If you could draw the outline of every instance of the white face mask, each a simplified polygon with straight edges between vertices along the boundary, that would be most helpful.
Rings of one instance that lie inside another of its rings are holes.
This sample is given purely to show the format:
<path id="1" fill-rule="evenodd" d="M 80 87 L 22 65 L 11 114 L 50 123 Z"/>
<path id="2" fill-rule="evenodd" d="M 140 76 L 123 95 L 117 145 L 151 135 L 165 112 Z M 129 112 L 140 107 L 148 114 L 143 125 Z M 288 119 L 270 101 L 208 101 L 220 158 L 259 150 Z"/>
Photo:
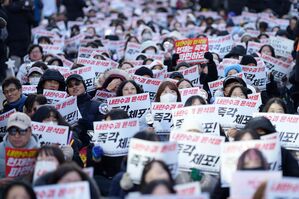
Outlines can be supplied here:
<path id="1" fill-rule="evenodd" d="M 148 49 L 150 50 L 146 50 L 145 53 L 148 54 L 152 54 L 150 55 L 156 54 L 156 53 L 154 49 Z"/>
<path id="2" fill-rule="evenodd" d="M 58 122 L 54 121 L 56 122 L 52 121 L 44 121 L 46 122 L 42 122 L 44 123 L 52 125 L 58 125 Z"/>
<path id="3" fill-rule="evenodd" d="M 29 78 L 29 81 L 30 85 L 37 85 L 39 83 L 40 77 L 31 77 L 33 78 Z"/>
<path id="4" fill-rule="evenodd" d="M 160 96 L 160 102 L 167 103 L 172 102 L 176 102 L 177 100 L 177 96 L 173 94 L 169 93 L 165 94 Z"/>
<path id="5" fill-rule="evenodd" d="M 152 39 L 152 35 L 149 33 L 144 33 L 142 36 L 142 40 L 144 41 L 151 40 Z"/>

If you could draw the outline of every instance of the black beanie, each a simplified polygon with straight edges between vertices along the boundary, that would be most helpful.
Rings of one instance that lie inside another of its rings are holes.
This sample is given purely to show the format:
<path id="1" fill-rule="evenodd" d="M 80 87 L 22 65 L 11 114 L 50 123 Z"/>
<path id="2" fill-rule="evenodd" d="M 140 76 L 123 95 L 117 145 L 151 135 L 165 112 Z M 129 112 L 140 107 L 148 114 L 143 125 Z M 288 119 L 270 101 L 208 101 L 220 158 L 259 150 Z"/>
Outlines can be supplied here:
<path id="1" fill-rule="evenodd" d="M 152 70 L 149 69 L 149 68 L 142 66 L 144 67 L 141 67 L 135 71 L 135 75 L 143 76 L 146 75 L 151 76 L 149 77 L 153 78 L 153 74 Z"/>
<path id="2" fill-rule="evenodd" d="M 241 60 L 240 64 L 243 65 L 255 64 L 255 66 L 257 66 L 257 62 L 253 56 L 249 55 L 244 55 Z"/>

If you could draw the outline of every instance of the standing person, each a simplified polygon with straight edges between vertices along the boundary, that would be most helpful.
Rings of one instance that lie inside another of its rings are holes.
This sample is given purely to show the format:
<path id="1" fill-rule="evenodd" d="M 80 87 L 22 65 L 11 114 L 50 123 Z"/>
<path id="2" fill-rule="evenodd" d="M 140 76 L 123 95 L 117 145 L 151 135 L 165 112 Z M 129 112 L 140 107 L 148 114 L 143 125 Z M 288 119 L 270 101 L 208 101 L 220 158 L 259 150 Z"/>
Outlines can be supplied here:
<path id="1" fill-rule="evenodd" d="M 8 37 L 8 45 L 10 52 L 10 57 L 15 56 L 17 60 L 18 59 L 21 59 L 26 55 L 28 46 L 30 45 L 31 39 L 31 28 L 34 23 L 33 8 L 33 4 L 31 4 L 28 0 L 29 4 L 24 2 L 28 1 L 12 0 L 5 7 L 5 8 L 7 12 L 8 19 L 7 23 Z"/>
<path id="2" fill-rule="evenodd" d="M 66 16 L 69 21 L 74 21 L 79 18 L 83 18 L 84 16 L 83 7 L 85 7 L 87 6 L 84 0 L 62 0 L 62 6 L 63 4 L 66 8 Z"/>
<path id="3" fill-rule="evenodd" d="M 2 112 L 6 112 L 12 110 L 12 109 L 16 109 L 16 111 L 23 112 L 23 107 L 25 103 L 27 97 L 26 96 L 22 94 L 22 87 L 21 83 L 17 78 L 13 77 L 9 77 L 3 81 L 2 88 L 3 93 L 6 99 L 4 100 L 3 104 L 3 108 Z"/>
<path id="4" fill-rule="evenodd" d="M 1 3 L 0 4 L 0 56 L 0 83 L 5 78 L 6 74 L 6 70 L 7 68 L 5 63 L 7 59 L 6 40 L 8 35 L 7 34 L 7 29 L 6 27 L 8 18 L 4 8 L 3 7 Z"/>

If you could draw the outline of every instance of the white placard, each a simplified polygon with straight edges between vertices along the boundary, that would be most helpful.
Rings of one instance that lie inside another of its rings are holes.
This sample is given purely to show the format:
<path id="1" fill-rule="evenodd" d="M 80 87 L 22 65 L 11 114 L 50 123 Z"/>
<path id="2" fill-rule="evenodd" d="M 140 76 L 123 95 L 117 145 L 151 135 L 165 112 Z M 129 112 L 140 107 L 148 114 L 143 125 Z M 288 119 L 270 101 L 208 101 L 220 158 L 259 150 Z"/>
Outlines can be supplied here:
<path id="1" fill-rule="evenodd" d="M 1 114 L 0 117 L 0 137 L 4 137 L 7 131 L 7 129 L 6 129 L 9 116 L 16 112 L 16 110 L 14 109 L 11 110 Z"/>
<path id="2" fill-rule="evenodd" d="M 120 156 L 127 155 L 130 140 L 139 130 L 139 124 L 138 119 L 134 118 L 130 119 L 107 121 L 95 122 L 93 123 L 94 127 L 94 131 L 92 139 L 92 142 L 102 147 L 103 150 L 105 155 L 114 157 L 115 156 Z"/>
<path id="3" fill-rule="evenodd" d="M 69 135 L 69 127 L 67 126 L 56 125 L 44 123 L 36 122 L 34 122 L 32 120 L 31 125 L 32 129 L 32 133 L 37 136 L 41 145 L 49 144 L 68 145 Z"/>
<path id="4" fill-rule="evenodd" d="M 73 124 L 77 122 L 81 117 L 81 115 L 78 109 L 77 104 L 77 98 L 75 97 L 68 97 L 64 101 L 58 102 L 59 103 L 55 104 L 55 107 L 60 113 L 68 123 Z"/>
<path id="5" fill-rule="evenodd" d="M 36 161 L 35 165 L 33 178 L 33 182 L 37 180 L 40 177 L 44 175 L 49 172 L 56 170 L 57 166 L 57 163 L 53 161 L 45 160 L 40 160 Z"/>
<path id="6" fill-rule="evenodd" d="M 163 81 L 159 79 L 149 78 L 137 75 L 133 75 L 133 80 L 139 85 L 140 85 L 144 92 L 145 92 L 149 93 L 150 97 L 151 100 L 153 101 L 155 99 L 156 93 L 159 87 L 159 86 L 162 82 Z"/>
<path id="7" fill-rule="evenodd" d="M 55 104 L 61 101 L 65 100 L 65 97 L 66 99 L 68 95 L 65 91 L 61 91 L 51 90 L 45 89 L 43 90 L 43 94 L 47 99 L 47 103 L 50 104 Z"/>
<path id="8" fill-rule="evenodd" d="M 267 184 L 265 192 L 265 198 L 268 199 L 297 199 L 299 194 L 299 190 L 298 188 L 299 186 L 299 182 L 298 178 L 285 177 L 281 179 L 271 180 L 268 181 Z"/>
<path id="9" fill-rule="evenodd" d="M 88 182 L 87 181 L 83 181 L 81 182 L 75 182 L 63 184 L 52 185 L 38 186 L 34 187 L 34 189 L 37 199 L 86 199 L 90 199 L 90 187 Z"/>
<path id="10" fill-rule="evenodd" d="M 201 187 L 199 182 L 192 182 L 188 183 L 175 185 L 174 189 L 175 189 L 178 195 L 187 195 L 196 196 L 200 194 L 201 194 Z"/>
<path id="11" fill-rule="evenodd" d="M 133 181 L 138 184 L 140 183 L 142 172 L 145 164 L 149 162 L 153 159 L 161 160 L 165 162 L 168 166 L 171 172 L 173 177 L 175 178 L 177 174 L 178 163 L 177 144 L 174 142 L 155 142 L 143 140 L 132 138 L 130 142 L 128 157 L 127 166 L 127 171 Z"/>
<path id="12" fill-rule="evenodd" d="M 225 36 L 217 37 L 213 37 L 209 38 L 208 43 L 209 47 L 209 51 L 212 52 L 217 53 L 222 58 L 231 51 L 231 50 L 233 46 L 233 41 L 231 35 L 227 35 Z"/>
<path id="13" fill-rule="evenodd" d="M 270 140 L 260 140 L 242 141 L 230 142 L 226 142 L 221 145 L 221 179 L 222 187 L 227 187 L 231 184 L 232 180 L 232 176 L 233 172 L 235 172 L 237 168 L 237 164 L 238 160 L 242 153 L 248 149 L 253 148 L 259 149 L 263 154 L 267 161 L 270 165 L 271 170 L 278 170 L 281 166 L 281 152 L 280 145 L 277 140 L 274 139 Z"/>
<path id="14" fill-rule="evenodd" d="M 189 171 L 193 168 L 196 168 L 202 171 L 212 173 L 218 173 L 220 169 L 220 156 L 221 144 L 224 142 L 225 138 L 221 136 L 216 136 L 207 134 L 190 132 L 172 131 L 170 135 L 170 141 L 175 141 L 178 145 L 178 154 L 179 152 L 178 158 L 179 166 L 180 170 L 184 170 Z"/>

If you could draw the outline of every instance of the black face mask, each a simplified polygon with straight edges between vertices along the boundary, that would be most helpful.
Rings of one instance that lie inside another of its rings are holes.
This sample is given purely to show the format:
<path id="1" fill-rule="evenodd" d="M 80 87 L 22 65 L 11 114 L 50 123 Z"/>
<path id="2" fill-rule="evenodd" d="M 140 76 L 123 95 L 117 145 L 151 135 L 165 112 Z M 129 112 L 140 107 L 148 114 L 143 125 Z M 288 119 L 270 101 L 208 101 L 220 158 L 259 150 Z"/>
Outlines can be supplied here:
<path id="1" fill-rule="evenodd" d="M 264 170 L 268 170 L 261 166 L 260 167 L 250 168 L 242 168 L 241 170 L 249 171 L 253 171 Z"/>

